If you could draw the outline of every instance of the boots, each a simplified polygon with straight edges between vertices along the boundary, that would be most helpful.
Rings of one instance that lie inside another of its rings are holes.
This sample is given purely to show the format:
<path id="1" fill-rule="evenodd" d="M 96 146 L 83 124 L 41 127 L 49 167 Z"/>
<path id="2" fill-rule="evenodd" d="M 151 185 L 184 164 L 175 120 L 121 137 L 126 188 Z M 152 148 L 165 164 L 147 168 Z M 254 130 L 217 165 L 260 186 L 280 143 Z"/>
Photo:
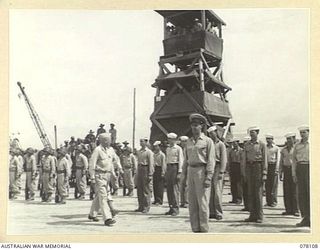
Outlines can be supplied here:
<path id="1" fill-rule="evenodd" d="M 128 195 L 126 193 L 126 189 L 127 188 L 123 187 L 123 196 L 124 196 Z"/>
<path id="2" fill-rule="evenodd" d="M 34 198 L 35 194 L 33 192 L 30 196 L 29 200 L 32 201 L 36 198 Z"/>
<path id="3" fill-rule="evenodd" d="M 12 195 L 13 196 L 11 191 L 9 191 L 9 199 L 12 199 Z"/>
<path id="4" fill-rule="evenodd" d="M 48 194 L 48 199 L 47 197 L 46 202 L 51 202 L 52 200 L 52 194 Z"/>
<path id="5" fill-rule="evenodd" d="M 120 212 L 114 208 L 113 205 L 113 201 L 108 201 L 108 205 L 112 215 L 112 217 L 114 217 Z"/>
<path id="6" fill-rule="evenodd" d="M 132 197 L 133 195 L 133 189 L 129 189 L 129 191 L 127 195 L 128 196 Z"/>
<path id="7" fill-rule="evenodd" d="M 25 191 L 25 200 L 29 200 L 29 193 L 27 188 Z"/>
<path id="8" fill-rule="evenodd" d="M 65 197 L 62 197 L 60 203 L 61 204 L 66 204 Z"/>

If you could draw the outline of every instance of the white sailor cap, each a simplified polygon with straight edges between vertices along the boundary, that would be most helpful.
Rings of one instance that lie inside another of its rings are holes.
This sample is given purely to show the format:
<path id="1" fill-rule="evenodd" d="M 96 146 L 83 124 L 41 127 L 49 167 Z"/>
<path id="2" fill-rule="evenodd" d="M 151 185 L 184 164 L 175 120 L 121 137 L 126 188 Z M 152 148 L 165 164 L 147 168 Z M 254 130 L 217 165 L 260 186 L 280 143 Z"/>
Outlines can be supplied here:
<path id="1" fill-rule="evenodd" d="M 260 128 L 256 126 L 253 126 L 248 128 L 248 133 L 250 133 L 252 131 L 259 131 L 260 129 Z"/>
<path id="2" fill-rule="evenodd" d="M 148 141 L 149 140 L 148 137 L 143 137 L 139 140 L 144 141 Z"/>
<path id="3" fill-rule="evenodd" d="M 173 133 L 168 133 L 167 136 L 168 139 L 177 139 L 178 135 L 177 137 L 177 134 Z"/>
<path id="4" fill-rule="evenodd" d="M 294 137 L 297 135 L 295 133 L 291 132 L 290 132 L 286 134 L 285 137 L 286 138 Z"/>
<path id="5" fill-rule="evenodd" d="M 266 134 L 265 137 L 267 139 L 274 139 L 274 136 L 271 134 Z"/>
<path id="6" fill-rule="evenodd" d="M 298 128 L 299 132 L 304 131 L 309 131 L 309 126 L 307 125 L 303 125 Z"/>
<path id="7" fill-rule="evenodd" d="M 161 142 L 159 141 L 155 141 L 153 144 L 153 146 L 156 146 L 161 144 Z"/>
<path id="8" fill-rule="evenodd" d="M 181 136 L 180 139 L 180 141 L 187 141 L 189 139 L 188 136 Z"/>
<path id="9" fill-rule="evenodd" d="M 240 139 L 238 137 L 234 137 L 232 140 L 232 142 L 240 142 Z"/>
<path id="10" fill-rule="evenodd" d="M 212 132 L 217 130 L 217 126 L 214 125 L 214 126 L 209 127 L 207 130 L 208 133 Z"/>

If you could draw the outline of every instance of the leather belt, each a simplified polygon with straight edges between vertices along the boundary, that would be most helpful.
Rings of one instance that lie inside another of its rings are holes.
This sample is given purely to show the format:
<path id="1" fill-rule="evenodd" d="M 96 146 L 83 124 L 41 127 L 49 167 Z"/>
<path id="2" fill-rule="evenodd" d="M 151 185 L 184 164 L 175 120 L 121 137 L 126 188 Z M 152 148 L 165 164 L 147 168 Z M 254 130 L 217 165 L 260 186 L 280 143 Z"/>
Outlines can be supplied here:
<path id="1" fill-rule="evenodd" d="M 83 169 L 85 168 L 83 167 L 76 167 L 76 169 L 84 170 Z"/>
<path id="2" fill-rule="evenodd" d="M 303 165 L 309 165 L 309 161 L 299 161 L 298 164 Z"/>
<path id="3" fill-rule="evenodd" d="M 137 166 L 144 167 L 148 167 L 150 165 L 144 165 L 140 164 Z"/>
<path id="4" fill-rule="evenodd" d="M 263 162 L 261 161 L 247 161 L 246 163 L 248 164 L 261 163 Z"/>
<path id="5" fill-rule="evenodd" d="M 188 165 L 193 168 L 202 167 L 206 167 L 207 164 L 203 163 L 198 163 L 200 164 L 196 164 Z"/>
<path id="6" fill-rule="evenodd" d="M 111 172 L 112 171 L 104 170 L 97 169 L 96 168 L 95 173 L 104 174 Z"/>
<path id="7" fill-rule="evenodd" d="M 66 170 L 57 170 L 57 174 L 65 174 L 66 172 Z"/>
<path id="8" fill-rule="evenodd" d="M 51 170 L 45 169 L 43 169 L 43 172 L 46 173 L 51 173 Z"/>

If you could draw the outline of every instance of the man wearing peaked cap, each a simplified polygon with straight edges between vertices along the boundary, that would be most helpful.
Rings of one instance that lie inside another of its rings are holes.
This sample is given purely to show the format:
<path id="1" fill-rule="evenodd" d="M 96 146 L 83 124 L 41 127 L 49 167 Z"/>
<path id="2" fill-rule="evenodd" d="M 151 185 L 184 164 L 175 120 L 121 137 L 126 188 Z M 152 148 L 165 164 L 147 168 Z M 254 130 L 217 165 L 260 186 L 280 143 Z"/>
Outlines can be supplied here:
<path id="1" fill-rule="evenodd" d="M 177 140 L 177 135 L 174 133 L 170 133 L 167 135 L 169 146 L 166 150 L 166 158 L 167 166 L 166 170 L 165 175 L 167 186 L 167 192 L 169 207 L 169 211 L 165 214 L 175 216 L 179 214 L 179 185 L 181 177 L 182 169 L 184 158 L 182 148 L 176 144 Z"/>
<path id="2" fill-rule="evenodd" d="M 250 214 L 249 218 L 245 219 L 245 222 L 253 222 L 262 223 L 263 219 L 263 183 L 266 179 L 268 163 L 267 165 L 267 151 L 265 143 L 259 140 L 258 139 L 259 128 L 255 127 L 248 128 L 250 134 L 251 140 L 244 144 L 244 160 L 243 158 L 244 169 L 246 169 L 246 176 L 248 191 L 249 202 Z"/>
<path id="3" fill-rule="evenodd" d="M 266 189 L 266 200 L 267 204 L 265 205 L 273 207 L 277 206 L 278 184 L 279 167 L 280 161 L 280 151 L 279 147 L 274 144 L 273 140 L 274 138 L 272 134 L 268 134 L 264 137 L 266 137 L 267 147 L 267 157 L 268 167 L 266 185 L 265 183 Z"/>
<path id="4" fill-rule="evenodd" d="M 195 114 L 191 114 L 189 117 L 189 121 L 192 123 L 193 122 L 199 122 L 201 124 L 207 124 L 207 119 L 202 115 L 197 113 L 193 113 Z"/>
<path id="5" fill-rule="evenodd" d="M 117 130 L 115 128 L 115 124 L 111 123 L 110 126 L 109 132 L 111 135 L 111 139 L 112 145 L 116 143 L 117 137 Z"/>
<path id="6" fill-rule="evenodd" d="M 188 180 L 189 215 L 192 231 L 196 233 L 203 232 L 208 232 L 209 228 L 209 205 L 211 188 L 210 188 L 215 166 L 215 156 L 214 145 L 211 139 L 206 136 L 203 132 L 204 128 L 206 125 L 206 119 L 201 115 L 197 114 L 197 115 L 194 114 L 189 117 L 190 121 L 192 136 L 187 142 L 185 150 L 185 162 L 183 166 L 183 176 L 187 178 Z"/>
<path id="7" fill-rule="evenodd" d="M 292 174 L 294 181 L 296 181 L 298 188 L 298 193 L 299 207 L 302 217 L 302 221 L 295 226 L 302 227 L 306 226 L 310 227 L 310 179 L 309 148 L 309 126 L 303 125 L 298 128 L 301 138 L 299 142 L 295 144 L 293 152 L 292 170 Z"/>
<path id="8" fill-rule="evenodd" d="M 67 187 L 69 179 L 71 175 L 71 167 L 68 160 L 66 156 L 67 152 L 67 150 L 63 148 L 59 150 L 58 156 L 57 169 L 56 168 L 57 176 L 57 187 L 58 191 L 56 195 L 56 203 L 65 204 L 66 202 L 65 200 L 67 196 Z"/>
<path id="9" fill-rule="evenodd" d="M 292 175 L 292 165 L 293 149 L 295 142 L 295 133 L 289 133 L 285 135 L 286 141 L 286 146 L 281 150 L 280 159 L 280 180 L 283 181 L 283 191 L 285 211 L 281 215 L 290 215 L 299 216 L 298 204 L 297 189 L 296 183 L 294 181 Z"/>
<path id="10" fill-rule="evenodd" d="M 153 176 L 153 182 L 154 200 L 153 204 L 158 205 L 162 205 L 163 203 L 164 184 L 164 180 L 166 169 L 166 158 L 165 154 L 160 150 L 161 141 L 157 141 L 153 143 L 154 153 L 154 160 L 155 168 Z"/>
<path id="11" fill-rule="evenodd" d="M 124 172 L 123 177 L 124 184 L 123 191 L 123 195 L 126 196 L 133 196 L 134 185 L 133 181 L 133 177 L 135 173 L 137 168 L 137 164 L 136 159 L 132 153 L 132 148 L 127 146 L 127 143 L 124 149 L 123 148 L 123 152 L 120 156 L 120 161 Z M 126 193 L 126 189 L 128 189 L 128 193 Z"/>

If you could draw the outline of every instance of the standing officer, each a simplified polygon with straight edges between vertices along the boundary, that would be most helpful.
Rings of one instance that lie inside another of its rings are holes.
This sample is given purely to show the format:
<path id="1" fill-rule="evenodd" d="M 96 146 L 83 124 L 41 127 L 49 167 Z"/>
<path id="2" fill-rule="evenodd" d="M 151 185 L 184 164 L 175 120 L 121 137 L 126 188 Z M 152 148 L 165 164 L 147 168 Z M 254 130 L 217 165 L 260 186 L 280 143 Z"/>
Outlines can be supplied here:
<path id="1" fill-rule="evenodd" d="M 153 204 L 158 205 L 162 205 L 163 203 L 164 183 L 164 179 L 167 165 L 166 164 L 166 158 L 165 154 L 161 151 L 160 147 L 161 143 L 160 141 L 155 141 L 153 145 L 154 149 L 154 161 L 155 167 L 153 177 L 153 182 L 154 200 Z"/>
<path id="2" fill-rule="evenodd" d="M 100 207 L 105 225 L 110 226 L 116 223 L 116 222 L 112 217 L 111 209 L 109 203 L 112 199 L 109 186 L 114 169 L 114 165 L 117 160 L 115 151 L 111 146 L 111 137 L 106 133 L 101 133 L 98 138 L 100 145 L 95 148 L 90 159 L 90 166 L 89 171 L 91 180 L 95 182 L 96 197 L 94 199 L 90 211 L 89 218 L 97 222 L 96 214 Z"/>
<path id="3" fill-rule="evenodd" d="M 104 133 L 106 133 L 106 130 L 104 128 L 105 125 L 104 124 L 100 124 L 98 130 L 97 128 L 97 132 L 96 135 L 99 136 L 99 134 Z"/>
<path id="4" fill-rule="evenodd" d="M 241 160 L 241 176 L 242 190 L 243 196 L 244 208 L 240 210 L 243 211 L 249 211 L 249 205 L 248 188 L 247 173 L 246 166 L 244 160 L 245 162 L 244 148 L 244 144 L 251 140 L 250 136 L 245 136 L 243 139 L 242 151 Z"/>
<path id="5" fill-rule="evenodd" d="M 88 170 L 88 161 L 87 157 L 83 154 L 83 147 L 82 145 L 78 145 L 76 148 L 75 155 L 76 179 L 76 183 L 77 189 L 80 194 L 81 195 L 77 198 L 80 200 L 86 199 L 85 198 L 86 189 L 87 185 L 86 178 L 86 173 Z"/>
<path id="6" fill-rule="evenodd" d="M 112 144 L 113 146 L 116 142 L 117 136 L 117 130 L 115 128 L 115 124 L 111 123 L 110 126 L 109 133 L 111 134 L 111 138 Z"/>
<path id="7" fill-rule="evenodd" d="M 28 148 L 26 151 L 27 153 L 25 159 L 26 169 L 25 167 L 26 174 L 25 199 L 28 200 L 34 200 L 34 198 L 36 186 L 37 168 L 36 163 L 36 158 L 34 154 L 34 150 L 32 148 Z"/>
<path id="8" fill-rule="evenodd" d="M 223 179 L 226 168 L 227 162 L 227 153 L 225 144 L 218 138 L 217 131 L 217 126 L 213 126 L 208 129 L 209 137 L 212 139 L 215 146 L 215 168 L 213 177 L 212 181 L 210 201 L 210 218 L 213 218 L 217 220 L 221 220 L 223 215 L 222 206 L 223 184 Z"/>
<path id="9" fill-rule="evenodd" d="M 187 178 L 187 172 L 185 177 L 184 175 L 184 178 L 181 178 L 180 183 L 180 207 L 182 208 L 186 208 L 188 203 L 188 195 Z M 187 142 L 189 138 L 186 136 L 181 136 L 180 139 L 180 145 L 183 151 L 185 157 L 185 150 Z"/>
<path id="10" fill-rule="evenodd" d="M 133 178 L 134 173 L 136 172 L 137 164 L 136 160 L 132 153 L 132 149 L 129 147 L 125 147 L 123 152 L 120 157 L 120 161 L 123 169 L 124 175 L 123 173 L 124 180 L 123 195 L 126 196 L 133 196 L 133 191 L 134 187 Z M 128 189 L 128 193 L 126 193 L 126 189 Z"/>
<path id="11" fill-rule="evenodd" d="M 17 156 L 21 166 L 22 166 L 22 171 L 23 171 L 24 166 L 25 162 L 24 160 L 23 153 L 22 149 L 18 148 L 17 149 Z M 16 182 L 19 189 L 20 191 L 22 187 L 22 172 L 21 172 L 19 176 L 17 176 L 17 178 Z"/>
<path id="12" fill-rule="evenodd" d="M 215 151 L 213 141 L 202 132 L 205 130 L 207 121 L 205 117 L 199 114 L 190 114 L 189 119 L 191 124 L 192 136 L 187 142 L 185 153 L 185 159 L 183 167 L 183 177 L 187 176 L 189 207 L 189 214 L 192 231 L 196 233 L 203 232 L 208 232 L 209 228 L 209 214 L 210 188 L 215 165 Z"/>
<path id="13" fill-rule="evenodd" d="M 309 181 L 310 183 L 309 170 L 310 167 L 309 162 L 309 144 L 308 140 L 309 136 L 309 126 L 302 126 L 298 128 L 301 138 L 299 142 L 295 144 L 293 153 L 292 175 L 295 182 L 297 182 L 298 192 L 299 207 L 301 214 L 302 218 L 301 222 L 296 224 L 297 227 L 310 227 L 310 190 Z"/>
<path id="14" fill-rule="evenodd" d="M 285 135 L 286 139 L 286 146 L 281 150 L 280 163 L 280 180 L 283 181 L 283 185 L 284 203 L 286 211 L 281 214 L 283 215 L 290 215 L 299 216 L 298 203 L 297 191 L 297 187 L 292 177 L 292 165 L 293 149 L 295 142 L 295 133 L 289 133 Z"/>
<path id="15" fill-rule="evenodd" d="M 51 149 L 49 148 L 45 148 L 44 151 L 44 155 L 42 163 L 43 163 L 42 168 L 42 189 L 43 187 L 42 194 L 42 201 L 45 202 L 51 202 L 52 199 L 52 195 L 54 191 L 54 187 L 56 170 L 55 160 L 51 154 Z"/>
<path id="16" fill-rule="evenodd" d="M 147 147 L 148 141 L 147 137 L 146 138 L 140 139 L 140 144 L 141 148 L 138 152 L 138 168 L 137 185 L 138 201 L 138 205 L 139 203 L 138 209 L 134 210 L 137 212 L 148 213 L 150 209 L 151 197 L 151 184 L 153 176 L 154 170 L 154 163 L 153 154 L 151 150 Z"/>
<path id="17" fill-rule="evenodd" d="M 267 170 L 268 166 L 267 161 L 267 152 L 266 145 L 262 141 L 258 140 L 259 128 L 257 127 L 252 127 L 248 129 L 250 134 L 251 140 L 245 143 L 244 148 L 244 166 L 246 170 L 246 177 L 248 184 L 248 190 L 249 204 L 250 214 L 249 218 L 245 219 L 245 222 L 251 222 L 262 223 L 263 221 L 263 183 L 267 177 Z"/>
<path id="18" fill-rule="evenodd" d="M 167 187 L 167 194 L 169 206 L 169 211 L 164 214 L 168 215 L 177 216 L 179 213 L 179 186 L 182 169 L 183 161 L 184 161 L 183 152 L 180 146 L 176 145 L 177 139 L 177 135 L 174 133 L 167 134 L 169 146 L 166 150 L 166 158 L 167 166 L 165 175 Z"/>
<path id="19" fill-rule="evenodd" d="M 232 203 L 241 204 L 242 200 L 242 193 L 241 172 L 241 163 L 243 155 L 243 150 L 239 145 L 240 140 L 236 138 L 233 139 L 232 146 L 233 146 L 229 153 L 229 160 L 228 160 L 230 168 L 230 176 L 232 200 L 230 203 Z"/>
<path id="20" fill-rule="evenodd" d="M 10 152 L 9 169 L 9 199 L 17 199 L 17 196 L 20 192 L 19 188 L 17 184 L 17 180 L 19 176 L 22 173 L 23 169 L 23 168 L 20 161 L 19 160 L 17 154 L 18 154 L 17 149 L 10 149 L 9 154 Z"/>
<path id="21" fill-rule="evenodd" d="M 266 196 L 267 206 L 269 206 L 273 207 L 277 206 L 278 183 L 279 166 L 280 162 L 280 149 L 274 144 L 273 139 L 274 139 L 273 135 L 269 134 L 267 136 L 266 134 L 267 148 L 267 155 L 268 169 L 266 185 Z"/>
<path id="22" fill-rule="evenodd" d="M 58 153 L 57 174 L 57 186 L 59 198 L 58 200 L 59 200 L 61 204 L 66 204 L 67 190 L 68 181 L 71 175 L 71 168 L 70 161 L 66 158 L 67 150 L 65 149 L 61 149 Z"/>

